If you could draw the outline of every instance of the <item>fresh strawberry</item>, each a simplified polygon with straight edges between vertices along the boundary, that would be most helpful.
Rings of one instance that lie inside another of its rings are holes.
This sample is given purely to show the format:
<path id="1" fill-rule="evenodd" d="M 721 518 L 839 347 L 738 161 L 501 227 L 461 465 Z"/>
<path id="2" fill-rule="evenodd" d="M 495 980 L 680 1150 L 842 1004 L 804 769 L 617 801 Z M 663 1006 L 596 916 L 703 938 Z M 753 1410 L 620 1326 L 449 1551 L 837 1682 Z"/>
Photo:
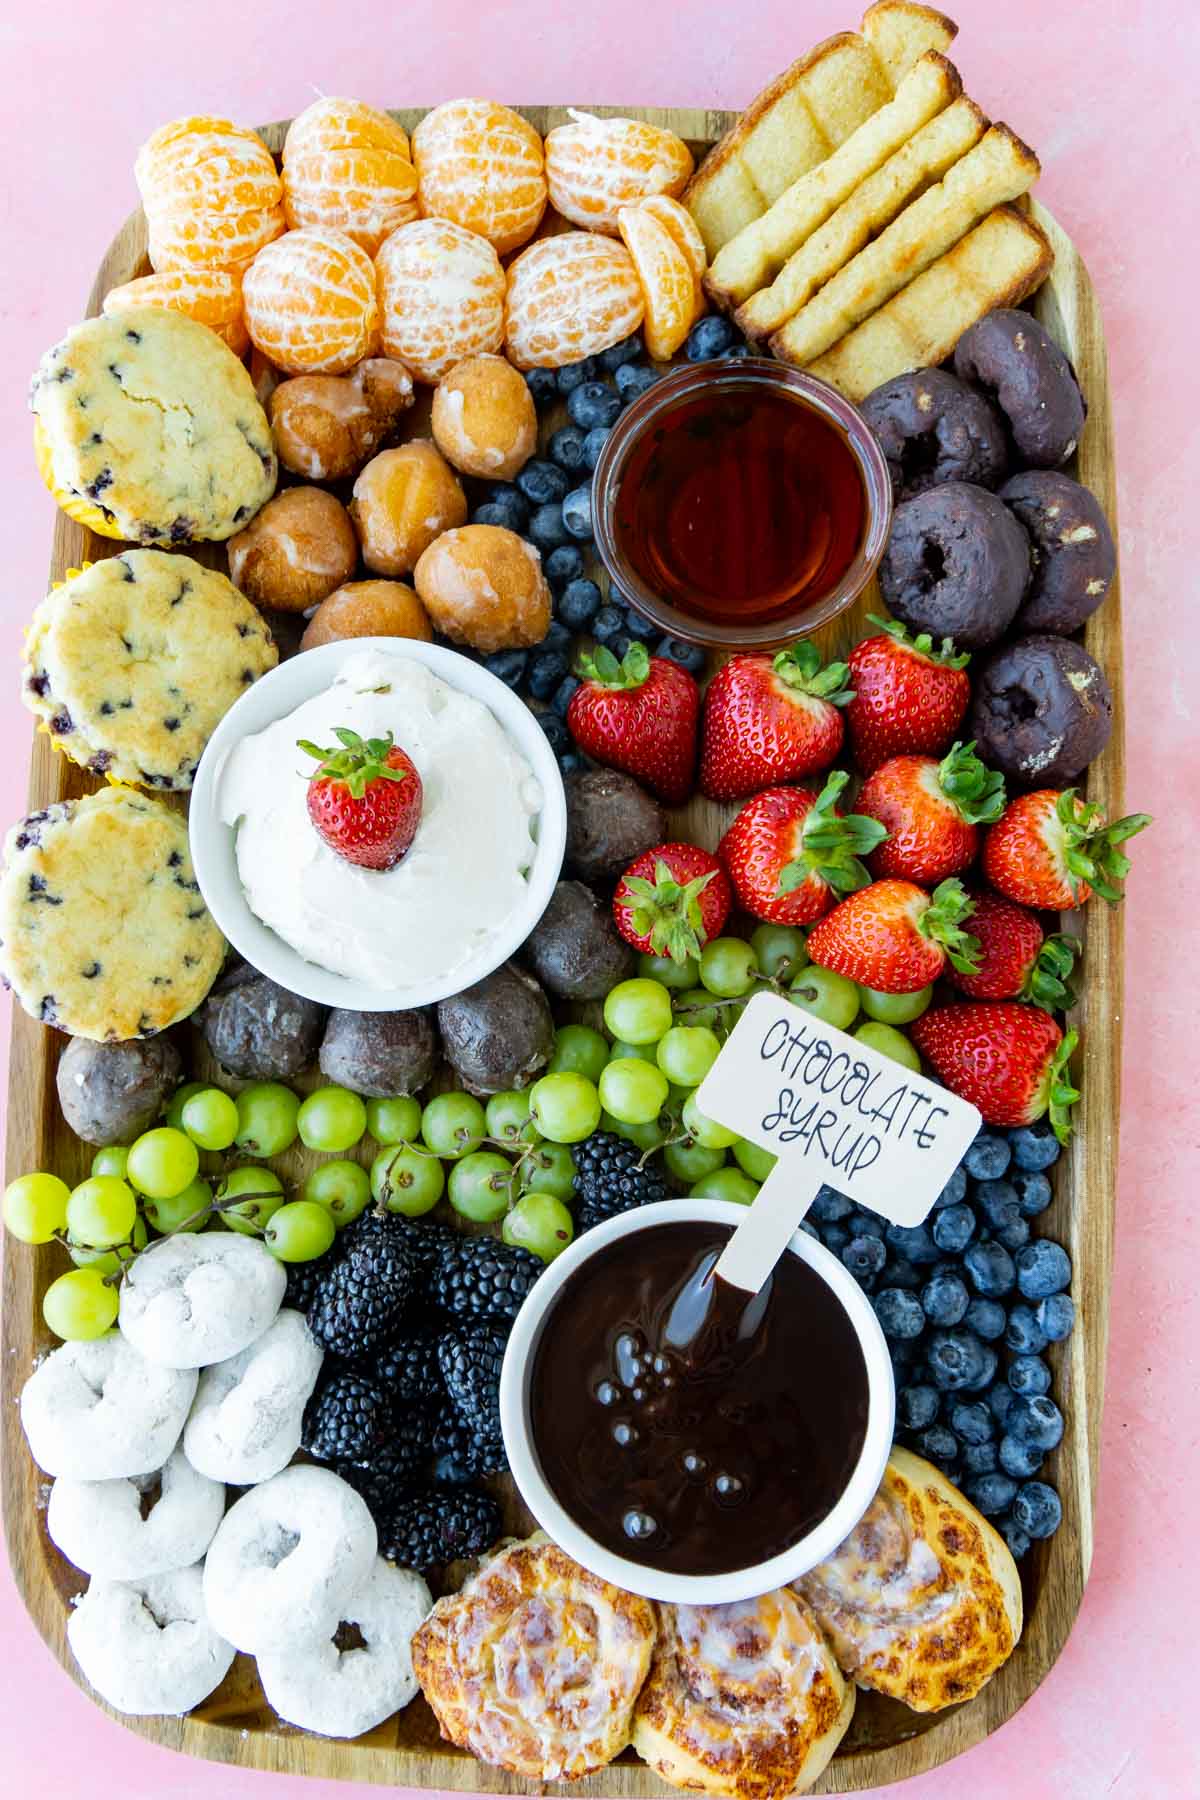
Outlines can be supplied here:
<path id="1" fill-rule="evenodd" d="M 669 805 L 680 805 L 690 796 L 695 765 L 700 693 L 694 677 L 671 660 L 649 655 L 643 643 L 633 642 L 621 663 L 605 646 L 582 658 L 579 669 L 582 682 L 570 701 L 566 724 L 582 750 L 599 762 L 633 775 Z"/>
<path id="2" fill-rule="evenodd" d="M 972 969 L 978 949 L 977 941 L 962 929 L 962 923 L 971 913 L 973 905 L 959 881 L 952 878 L 941 883 L 931 896 L 915 884 L 895 879 L 882 880 L 849 895 L 812 930 L 807 941 L 811 961 L 844 975 L 862 985 L 890 994 L 917 992 L 939 976 L 948 960 L 958 968 Z"/>
<path id="3" fill-rule="evenodd" d="M 941 754 L 951 745 L 970 700 L 970 682 L 964 671 L 969 655 L 956 655 L 952 642 L 945 638 L 938 652 L 927 633 L 911 639 L 901 624 L 871 616 L 872 622 L 882 627 L 881 634 L 860 641 L 849 653 L 848 663 L 854 695 L 847 708 L 846 717 L 855 761 L 866 775 L 892 756 L 904 753 Z"/>
<path id="4" fill-rule="evenodd" d="M 823 667 L 816 646 L 806 641 L 775 653 L 734 655 L 714 676 L 706 696 L 703 720 L 699 785 L 706 797 L 723 802 L 755 793 L 769 786 L 795 781 L 828 767 L 839 753 L 845 732 L 840 708 L 854 697 L 847 685 L 848 665 L 838 661 Z"/>
<path id="5" fill-rule="evenodd" d="M 1137 812 L 1108 825 L 1096 804 L 1084 801 L 1075 789 L 1060 791 L 1051 789 L 1020 795 L 1011 801 L 1000 819 L 987 834 L 983 854 L 983 870 L 989 882 L 999 893 L 1021 904 L 1043 910 L 1070 910 L 1084 905 L 1094 892 L 1111 904 L 1123 898 L 1119 884 L 1132 866 L 1118 846 L 1151 823 L 1150 815 Z"/>
<path id="6" fill-rule="evenodd" d="M 369 869 L 386 870 L 398 863 L 410 848 L 420 822 L 423 797 L 422 781 L 409 755 L 393 743 L 393 737 L 365 739 L 349 728 L 334 728 L 342 749 L 322 748 L 306 740 L 298 740 L 298 748 L 319 761 L 309 780 L 306 803 L 310 819 L 323 840 L 344 860 Z"/>
<path id="7" fill-rule="evenodd" d="M 620 878 L 613 899 L 614 920 L 622 936 L 637 950 L 681 963 L 698 956 L 706 941 L 719 935 L 732 907 L 732 894 L 728 877 L 715 856 L 697 846 L 678 842 L 661 845 L 638 856 Z"/>
<path id="8" fill-rule="evenodd" d="M 974 753 L 974 743 L 956 743 L 940 764 L 931 756 L 906 755 L 890 759 L 869 775 L 855 803 L 861 813 L 881 821 L 889 835 L 871 857 L 871 870 L 876 877 L 898 877 L 929 887 L 969 867 L 979 848 L 978 824 L 998 821 L 1005 807 L 1004 777 L 986 768 Z"/>
<path id="9" fill-rule="evenodd" d="M 1047 937 L 1035 915 L 1012 901 L 986 891 L 972 894 L 971 931 L 980 944 L 979 965 L 974 973 L 959 972 L 951 966 L 944 973 L 956 989 L 976 1000 L 1019 999 L 1029 1001 L 1048 1010 L 1067 1008 L 1076 1002 L 1069 980 L 1078 948 L 1077 941 L 1058 933 Z"/>
<path id="10" fill-rule="evenodd" d="M 883 840 L 884 828 L 872 820 L 839 814 L 835 803 L 850 778 L 842 771 L 834 771 L 819 794 L 815 789 L 776 787 L 754 796 L 738 813 L 720 843 L 718 853 L 732 881 L 740 906 L 756 918 L 789 926 L 806 925 L 821 917 L 840 895 L 867 885 L 871 878 L 861 859 Z"/>
<path id="11" fill-rule="evenodd" d="M 1065 1144 L 1072 1130 L 1069 1111 L 1079 1093 L 1070 1084 L 1069 1059 L 1077 1044 L 1077 1032 L 1064 1033 L 1047 1012 L 1014 1001 L 987 1003 L 959 1003 L 930 1010 L 907 1027 L 913 1042 L 947 1088 L 979 1109 L 988 1125 L 1012 1127 L 1032 1124 L 1048 1112 L 1055 1134 Z"/>

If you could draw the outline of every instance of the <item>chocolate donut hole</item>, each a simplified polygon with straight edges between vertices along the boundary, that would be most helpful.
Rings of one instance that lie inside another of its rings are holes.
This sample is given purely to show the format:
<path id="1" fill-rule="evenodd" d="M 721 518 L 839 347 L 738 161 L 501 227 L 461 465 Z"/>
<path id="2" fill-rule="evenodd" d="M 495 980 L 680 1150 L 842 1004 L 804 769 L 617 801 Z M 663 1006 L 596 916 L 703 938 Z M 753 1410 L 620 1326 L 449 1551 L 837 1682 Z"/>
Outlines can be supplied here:
<path id="1" fill-rule="evenodd" d="M 1086 403 L 1069 359 L 1032 315 L 1017 309 L 999 309 L 985 316 L 963 334 L 954 353 L 954 371 L 959 378 L 984 390 L 1006 418 L 1020 461 L 1035 468 L 1057 468 L 1076 450 L 1086 416 Z"/>
<path id="2" fill-rule="evenodd" d="M 882 448 L 891 473 L 894 497 L 898 503 L 947 482 L 970 482 L 992 490 L 1002 481 L 1009 464 L 1004 422 L 986 397 L 943 370 L 927 369 L 899 376 L 875 389 L 862 404 L 862 411 Z"/>
<path id="3" fill-rule="evenodd" d="M 1116 567 L 1116 552 L 1109 526 L 1097 498 L 1086 488 L 1059 471 L 1033 470 L 1014 475 L 1001 489 L 998 497 L 1014 512 L 1030 538 L 1033 555 L 1033 577 L 1017 618 L 1017 628 L 1025 632 L 1073 633 L 1106 598 Z"/>
<path id="4" fill-rule="evenodd" d="M 1102 668 L 1081 645 L 1066 637 L 1043 635 L 1023 638 L 994 652 L 974 672 L 974 692 L 967 730 L 975 740 L 980 758 L 1016 783 L 1026 786 L 1058 786 L 1074 780 L 1104 749 L 1112 732 L 1112 694 Z"/>
<path id="5" fill-rule="evenodd" d="M 1004 635 L 1016 615 L 1029 582 L 1031 563 L 1029 539 L 1015 517 L 996 496 L 975 484 L 959 482 L 932 488 L 901 504 L 895 511 L 890 538 L 879 569 L 880 587 L 889 610 L 913 630 L 952 638 L 960 651 L 987 647 Z"/>

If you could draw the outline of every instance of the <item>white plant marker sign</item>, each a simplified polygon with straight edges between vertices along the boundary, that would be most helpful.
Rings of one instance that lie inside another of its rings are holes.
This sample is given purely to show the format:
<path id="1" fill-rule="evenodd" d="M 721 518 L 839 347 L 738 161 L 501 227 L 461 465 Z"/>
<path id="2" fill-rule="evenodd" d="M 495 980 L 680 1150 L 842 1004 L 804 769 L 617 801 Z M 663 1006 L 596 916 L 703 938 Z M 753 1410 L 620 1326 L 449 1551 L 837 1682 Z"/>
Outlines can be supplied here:
<path id="1" fill-rule="evenodd" d="M 921 1224 L 981 1126 L 979 1110 L 926 1078 L 776 995 L 759 993 L 751 999 L 695 1097 L 703 1113 L 779 1158 L 716 1265 L 716 1274 L 750 1293 L 758 1292 L 824 1183 L 901 1226 Z"/>

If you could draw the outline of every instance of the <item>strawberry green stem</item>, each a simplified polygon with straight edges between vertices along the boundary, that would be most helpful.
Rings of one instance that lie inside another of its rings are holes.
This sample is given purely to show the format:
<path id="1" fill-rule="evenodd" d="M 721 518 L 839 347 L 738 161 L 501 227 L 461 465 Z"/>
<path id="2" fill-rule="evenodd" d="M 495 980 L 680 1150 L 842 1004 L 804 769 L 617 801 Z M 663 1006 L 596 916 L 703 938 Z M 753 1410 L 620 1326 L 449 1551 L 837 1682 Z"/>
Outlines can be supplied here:
<path id="1" fill-rule="evenodd" d="M 402 782 L 410 778 L 408 769 L 388 766 L 388 756 L 395 747 L 393 736 L 363 740 L 358 733 L 348 728 L 335 728 L 334 734 L 342 746 L 340 750 L 320 747 L 307 740 L 297 740 L 297 747 L 318 761 L 318 767 L 309 776 L 310 781 L 325 780 L 344 784 L 355 799 L 362 798 L 368 785 L 375 780 Z"/>
<path id="2" fill-rule="evenodd" d="M 981 947 L 979 940 L 962 929 L 962 924 L 974 911 L 974 904 L 958 878 L 948 878 L 933 891 L 930 903 L 917 920 L 917 928 L 924 937 L 942 947 L 953 966 L 961 972 L 971 974 L 977 971 Z"/>
<path id="3" fill-rule="evenodd" d="M 579 660 L 577 671 L 581 678 L 611 691 L 630 691 L 642 686 L 648 678 L 650 670 L 650 656 L 644 644 L 635 640 L 629 646 L 621 662 L 607 646 L 597 646 L 592 653 L 584 653 Z"/>
<path id="4" fill-rule="evenodd" d="M 649 938 L 653 953 L 681 964 L 699 955 L 708 937 L 703 924 L 700 897 L 718 872 L 712 870 L 684 884 L 677 882 L 664 859 L 657 859 L 653 881 L 638 876 L 627 879 L 620 903 L 637 935 Z"/>
<path id="5" fill-rule="evenodd" d="M 844 895 L 869 885 L 872 877 L 861 859 L 875 849 L 889 835 L 881 822 L 858 814 L 837 816 L 835 803 L 850 779 L 844 771 L 831 772 L 821 792 L 801 824 L 799 852 L 781 873 L 777 893 L 782 897 L 800 887 L 815 873 L 835 892 Z"/>
<path id="6" fill-rule="evenodd" d="M 938 779 L 942 791 L 968 824 L 994 823 L 1002 816 L 1006 805 L 1004 777 L 998 772 L 988 769 L 974 753 L 976 745 L 973 741 L 965 744 L 956 742 L 939 766 Z"/>
<path id="7" fill-rule="evenodd" d="M 957 653 L 952 639 L 943 637 L 940 650 L 934 650 L 932 637 L 927 632 L 912 636 L 901 622 L 869 613 L 868 620 L 899 643 L 914 650 L 929 661 L 953 669 L 962 669 L 970 662 L 970 652 Z"/>
<path id="8" fill-rule="evenodd" d="M 825 700 L 834 706 L 843 706 L 855 697 L 855 691 L 847 685 L 850 678 L 849 666 L 839 660 L 823 666 L 818 650 L 810 640 L 804 640 L 777 653 L 772 662 L 773 672 L 791 689 Z"/>
<path id="9" fill-rule="evenodd" d="M 1076 994 L 1070 982 L 1079 941 L 1063 934 L 1054 934 L 1045 939 L 1017 997 L 1048 1010 L 1065 1010 L 1076 1005 Z"/>
<path id="10" fill-rule="evenodd" d="M 1073 894 L 1077 897 L 1080 882 L 1086 882 L 1098 896 L 1110 904 L 1117 904 L 1124 897 L 1120 886 L 1131 869 L 1131 862 L 1117 847 L 1152 823 L 1151 815 L 1144 813 L 1130 814 L 1106 826 L 1098 806 L 1092 802 L 1079 803 L 1078 789 L 1067 789 L 1059 795 L 1056 807 L 1057 815 L 1064 837 L 1066 870 Z"/>
<path id="11" fill-rule="evenodd" d="M 1052 1128 L 1060 1143 L 1067 1144 L 1074 1124 L 1069 1113 L 1080 1097 L 1079 1091 L 1071 1084 L 1069 1062 L 1078 1044 L 1078 1033 L 1073 1030 L 1065 1035 L 1055 1051 L 1044 1076 L 1044 1088 L 1046 1095 L 1046 1107 Z"/>

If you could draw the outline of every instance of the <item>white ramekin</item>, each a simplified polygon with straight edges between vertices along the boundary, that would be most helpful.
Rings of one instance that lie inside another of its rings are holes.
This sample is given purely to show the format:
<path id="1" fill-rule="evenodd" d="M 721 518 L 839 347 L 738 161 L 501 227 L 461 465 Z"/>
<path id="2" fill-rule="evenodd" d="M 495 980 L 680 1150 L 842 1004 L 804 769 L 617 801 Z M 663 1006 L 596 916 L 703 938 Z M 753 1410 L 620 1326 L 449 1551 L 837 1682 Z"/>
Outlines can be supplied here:
<path id="1" fill-rule="evenodd" d="M 477 662 L 452 650 L 415 640 L 379 637 L 326 644 L 288 658 L 252 685 L 222 718 L 205 749 L 194 782 L 189 811 L 190 844 L 195 874 L 208 909 L 230 943 L 253 967 L 293 993 L 330 1006 L 359 1011 L 393 1011 L 431 1005 L 477 983 L 508 959 L 530 934 L 548 904 L 560 873 L 565 849 L 566 807 L 562 778 L 548 740 L 530 709 L 509 689 Z M 450 980 L 428 980 L 402 988 L 383 988 L 332 972 L 304 958 L 256 916 L 247 902 L 237 870 L 234 829 L 220 818 L 219 787 L 230 754 L 243 739 L 261 731 L 329 687 L 347 657 L 375 650 L 422 664 L 452 687 L 486 704 L 531 767 L 544 793 L 534 860 L 529 871 L 525 902 L 506 923 Z"/>
<path id="2" fill-rule="evenodd" d="M 600 1545 L 570 1517 L 544 1479 L 533 1442 L 528 1389 L 535 1350 L 543 1325 L 561 1290 L 581 1264 L 615 1240 L 629 1238 L 629 1261 L 636 1261 L 638 1232 L 663 1224 L 699 1221 L 738 1225 L 746 1211 L 733 1202 L 697 1199 L 653 1204 L 622 1214 L 588 1231 L 552 1262 L 521 1307 L 509 1338 L 502 1369 L 500 1403 L 503 1436 L 512 1474 L 523 1500 L 547 1534 L 583 1567 L 621 1588 L 652 1599 L 676 1603 L 711 1604 L 746 1599 L 788 1584 L 831 1554 L 860 1519 L 879 1486 L 891 1447 L 894 1421 L 894 1381 L 886 1341 L 870 1302 L 841 1262 L 808 1235 L 797 1230 L 788 1247 L 826 1281 L 847 1313 L 865 1359 L 868 1385 L 868 1417 L 864 1443 L 850 1480 L 833 1509 L 806 1535 L 779 1555 L 759 1564 L 716 1575 L 691 1576 L 661 1571 L 618 1555 Z M 831 1370 L 797 1371 L 797 1380 L 830 1380 Z"/>

